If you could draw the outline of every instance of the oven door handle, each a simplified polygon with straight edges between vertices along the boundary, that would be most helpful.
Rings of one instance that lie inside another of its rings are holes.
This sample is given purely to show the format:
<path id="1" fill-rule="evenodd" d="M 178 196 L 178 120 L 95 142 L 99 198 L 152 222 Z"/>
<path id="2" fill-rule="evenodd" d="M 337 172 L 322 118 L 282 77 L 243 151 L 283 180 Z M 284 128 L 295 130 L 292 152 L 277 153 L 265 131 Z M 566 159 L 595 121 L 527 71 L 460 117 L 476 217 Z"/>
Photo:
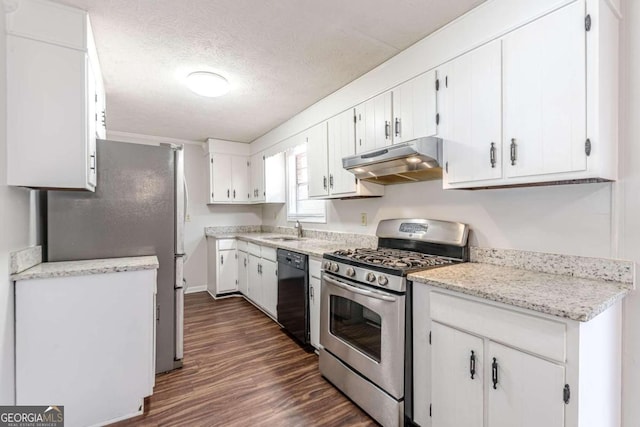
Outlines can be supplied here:
<path id="1" fill-rule="evenodd" d="M 395 302 L 397 299 L 394 297 L 380 292 L 369 290 L 364 289 L 360 287 L 353 285 L 348 285 L 325 276 L 322 278 L 331 284 L 341 288 L 348 291 L 358 294 L 377 299 L 390 302 Z"/>

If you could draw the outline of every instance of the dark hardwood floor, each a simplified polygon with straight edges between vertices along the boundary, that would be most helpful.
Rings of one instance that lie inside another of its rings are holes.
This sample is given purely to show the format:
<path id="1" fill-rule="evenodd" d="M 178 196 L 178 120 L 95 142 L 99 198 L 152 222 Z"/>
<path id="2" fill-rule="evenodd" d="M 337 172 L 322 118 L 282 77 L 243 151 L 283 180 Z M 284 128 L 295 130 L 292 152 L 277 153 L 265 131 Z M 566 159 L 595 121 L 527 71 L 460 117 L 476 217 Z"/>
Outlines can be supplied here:
<path id="1" fill-rule="evenodd" d="M 184 367 L 178 370 L 157 376 L 154 394 L 145 401 L 145 414 L 113 425 L 122 426 L 376 426 L 375 422 L 319 375 L 317 355 L 304 351 L 271 320 L 256 308 L 241 298 L 215 300 L 205 292 L 185 296 L 185 339 Z"/>

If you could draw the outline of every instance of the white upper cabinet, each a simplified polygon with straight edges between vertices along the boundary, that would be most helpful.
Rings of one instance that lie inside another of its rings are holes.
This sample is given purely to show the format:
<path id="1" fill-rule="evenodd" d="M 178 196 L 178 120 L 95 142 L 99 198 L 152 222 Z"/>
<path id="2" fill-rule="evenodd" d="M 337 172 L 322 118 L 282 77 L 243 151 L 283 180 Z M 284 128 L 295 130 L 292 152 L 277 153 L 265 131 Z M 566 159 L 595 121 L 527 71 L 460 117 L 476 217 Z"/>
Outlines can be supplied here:
<path id="1" fill-rule="evenodd" d="M 439 135 L 443 140 L 444 188 L 454 188 L 458 185 L 467 186 L 472 182 L 479 183 L 502 178 L 502 84 L 501 41 L 497 40 L 464 55 L 438 68 L 438 77 L 440 84 L 438 95 L 438 103 L 440 116 Z"/>
<path id="2" fill-rule="evenodd" d="M 101 118 L 105 98 L 101 74 L 88 16 L 85 11 L 46 1 L 22 0 L 15 10 L 7 13 L 7 181 L 9 185 L 37 188 L 95 190 L 98 161 L 95 148 L 96 136 L 103 138 L 106 127 Z"/>
<path id="3" fill-rule="evenodd" d="M 578 1 L 506 35 L 503 40 L 504 135 L 509 154 L 506 169 L 506 177 L 522 177 L 584 171 L 587 167 L 587 155 L 585 151 L 586 133 L 586 50 L 585 11 L 584 4 Z"/>
<path id="4" fill-rule="evenodd" d="M 210 177 L 209 204 L 221 203 L 242 204 L 267 203 L 285 203 L 285 153 L 279 153 L 266 157 L 263 152 L 249 156 L 250 145 L 246 144 L 222 140 L 208 139 Z"/>
<path id="5" fill-rule="evenodd" d="M 436 83 L 436 70 L 432 70 L 408 81 L 393 89 L 393 111 L 394 119 L 392 124 L 393 144 L 406 142 L 421 137 L 434 136 L 437 132 Z"/>
<path id="6" fill-rule="evenodd" d="M 356 125 L 355 132 L 356 136 L 355 153 L 365 152 L 391 145 L 393 141 L 391 124 L 393 119 L 392 102 L 392 92 L 390 91 L 379 95 L 355 107 L 355 121 Z"/>
<path id="7" fill-rule="evenodd" d="M 258 153 L 251 156 L 250 163 L 250 169 L 251 183 L 249 195 L 250 200 L 255 203 L 259 203 L 264 202 L 266 197 L 265 190 L 265 157 L 262 153 Z"/>
<path id="8" fill-rule="evenodd" d="M 384 186 L 361 181 L 355 179 L 354 175 L 346 171 L 342 165 L 342 158 L 355 154 L 355 134 L 354 109 L 349 109 L 334 117 L 307 130 L 303 135 L 307 145 L 309 197 L 317 199 L 361 197 L 376 197 L 384 194 Z"/>
<path id="9" fill-rule="evenodd" d="M 247 203 L 249 192 L 249 162 L 248 157 L 226 154 L 209 154 L 210 174 L 210 186 L 209 203 Z"/>
<path id="10" fill-rule="evenodd" d="M 336 116 L 335 116 L 328 121 L 328 142 L 329 164 L 329 191 L 331 195 L 338 195 L 356 192 L 356 180 L 353 174 L 344 169 L 342 165 L 342 158 L 355 155 L 355 141 L 354 110 L 348 110 Z M 309 157 L 312 162 L 314 157 Z"/>
<path id="11" fill-rule="evenodd" d="M 307 144 L 308 172 L 308 193 L 309 197 L 321 198 L 329 195 L 329 161 L 328 146 L 327 123 L 323 122 L 309 129 L 305 132 L 304 139 Z"/>

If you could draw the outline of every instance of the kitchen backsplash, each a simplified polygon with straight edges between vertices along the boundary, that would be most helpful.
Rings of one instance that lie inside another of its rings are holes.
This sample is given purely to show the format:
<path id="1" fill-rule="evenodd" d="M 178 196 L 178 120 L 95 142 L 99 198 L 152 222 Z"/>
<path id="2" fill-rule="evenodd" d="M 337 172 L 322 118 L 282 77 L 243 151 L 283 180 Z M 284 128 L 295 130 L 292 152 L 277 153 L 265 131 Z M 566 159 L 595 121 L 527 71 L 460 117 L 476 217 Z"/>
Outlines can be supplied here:
<path id="1" fill-rule="evenodd" d="M 365 247 L 373 247 L 377 246 L 377 236 L 342 232 L 337 232 L 322 230 L 307 229 L 303 227 L 303 237 L 315 239 L 324 240 L 335 242 L 343 242 L 346 246 Z M 292 227 L 272 226 L 268 226 L 262 225 L 262 232 L 292 235 L 296 235 L 296 229 Z"/>
<path id="2" fill-rule="evenodd" d="M 490 264 L 546 273 L 585 278 L 619 282 L 633 284 L 635 275 L 635 264 L 630 261 L 587 257 L 518 250 L 470 247 L 470 262 Z"/>

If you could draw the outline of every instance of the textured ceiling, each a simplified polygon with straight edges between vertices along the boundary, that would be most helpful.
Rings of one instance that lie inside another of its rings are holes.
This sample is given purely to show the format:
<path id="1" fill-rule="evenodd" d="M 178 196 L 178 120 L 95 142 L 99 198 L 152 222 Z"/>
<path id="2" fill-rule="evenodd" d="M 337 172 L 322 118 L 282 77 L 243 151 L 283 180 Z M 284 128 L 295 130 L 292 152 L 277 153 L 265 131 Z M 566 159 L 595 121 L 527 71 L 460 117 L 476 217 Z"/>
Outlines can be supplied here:
<path id="1" fill-rule="evenodd" d="M 246 142 L 250 142 L 322 98 L 343 86 L 483 1 L 478 0 L 138 0 L 57 0 L 62 3 L 88 10 L 91 17 L 107 93 L 108 127 L 112 130 L 192 140 L 203 140 L 209 137 Z M 211 70 L 226 76 L 232 85 L 232 90 L 221 98 L 204 98 L 190 92 L 181 80 L 189 73 L 197 70 Z"/>

